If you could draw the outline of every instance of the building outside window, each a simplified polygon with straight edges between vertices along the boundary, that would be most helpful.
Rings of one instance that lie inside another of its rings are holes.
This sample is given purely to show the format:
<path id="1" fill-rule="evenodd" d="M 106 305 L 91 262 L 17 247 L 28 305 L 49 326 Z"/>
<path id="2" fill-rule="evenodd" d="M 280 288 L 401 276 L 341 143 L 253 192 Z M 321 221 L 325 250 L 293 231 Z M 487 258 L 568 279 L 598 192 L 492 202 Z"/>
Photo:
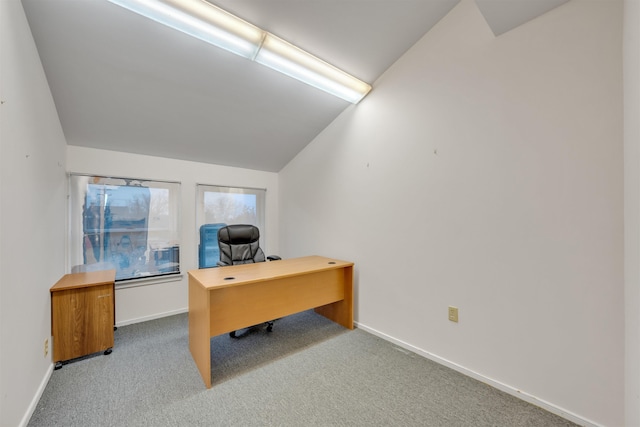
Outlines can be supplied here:
<path id="1" fill-rule="evenodd" d="M 225 225 L 238 224 L 248 224 L 256 226 L 260 231 L 260 246 L 265 247 L 264 225 L 265 221 L 265 207 L 266 189 L 260 189 L 229 187 L 198 184 L 197 189 L 197 215 L 196 224 L 198 228 L 199 238 L 198 250 L 199 258 L 199 268 L 215 267 L 219 259 L 219 250 L 217 240 L 217 231 Z"/>
<path id="2" fill-rule="evenodd" d="M 178 227 L 179 221 L 179 183 L 134 179 L 79 175 L 73 174 L 69 176 L 70 190 L 70 240 L 69 255 L 72 272 L 98 270 L 109 268 L 116 268 L 116 280 L 121 281 L 180 273 L 180 251 Z"/>

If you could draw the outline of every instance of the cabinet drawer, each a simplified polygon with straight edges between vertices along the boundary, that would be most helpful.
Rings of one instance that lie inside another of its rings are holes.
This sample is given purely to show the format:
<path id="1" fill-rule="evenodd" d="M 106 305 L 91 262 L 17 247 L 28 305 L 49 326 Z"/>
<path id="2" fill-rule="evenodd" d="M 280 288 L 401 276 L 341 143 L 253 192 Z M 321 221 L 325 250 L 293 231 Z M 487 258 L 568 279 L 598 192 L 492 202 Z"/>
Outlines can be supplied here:
<path id="1" fill-rule="evenodd" d="M 67 360 L 102 351 L 114 346 L 114 303 L 115 299 L 114 284 L 110 283 L 55 291 L 51 291 L 52 311 L 53 361 L 55 362 Z"/>

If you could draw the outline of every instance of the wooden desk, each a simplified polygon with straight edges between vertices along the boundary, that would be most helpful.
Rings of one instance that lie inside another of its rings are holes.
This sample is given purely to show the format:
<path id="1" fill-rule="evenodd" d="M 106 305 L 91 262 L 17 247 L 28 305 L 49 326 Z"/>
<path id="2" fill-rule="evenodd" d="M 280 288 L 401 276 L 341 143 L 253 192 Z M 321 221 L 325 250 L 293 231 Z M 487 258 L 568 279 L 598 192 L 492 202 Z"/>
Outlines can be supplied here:
<path id="1" fill-rule="evenodd" d="M 189 271 L 189 345 L 191 353 L 207 388 L 212 388 L 211 370 L 210 339 L 214 336 L 248 327 L 313 308 L 320 314 L 349 329 L 353 329 L 353 263 L 315 256 Z"/>
<path id="2" fill-rule="evenodd" d="M 101 351 L 109 354 L 114 344 L 115 302 L 115 270 L 100 271 L 66 274 L 50 289 L 51 297 L 51 304 L 53 347 L 53 361 L 58 369 L 62 366 L 61 362 Z"/>

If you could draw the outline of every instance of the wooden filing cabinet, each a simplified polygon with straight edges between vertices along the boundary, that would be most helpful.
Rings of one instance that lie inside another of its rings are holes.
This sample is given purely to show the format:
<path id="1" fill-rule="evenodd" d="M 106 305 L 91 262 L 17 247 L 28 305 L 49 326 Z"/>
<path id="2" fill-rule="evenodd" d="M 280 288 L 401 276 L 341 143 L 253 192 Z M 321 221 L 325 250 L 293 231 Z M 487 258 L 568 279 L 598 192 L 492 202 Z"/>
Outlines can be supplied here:
<path id="1" fill-rule="evenodd" d="M 53 347 L 53 361 L 56 365 L 56 370 L 62 366 L 62 362 L 94 353 L 103 351 L 107 354 L 111 353 L 114 342 L 115 304 L 115 270 L 66 274 L 50 289 L 51 295 L 51 303 Z"/>

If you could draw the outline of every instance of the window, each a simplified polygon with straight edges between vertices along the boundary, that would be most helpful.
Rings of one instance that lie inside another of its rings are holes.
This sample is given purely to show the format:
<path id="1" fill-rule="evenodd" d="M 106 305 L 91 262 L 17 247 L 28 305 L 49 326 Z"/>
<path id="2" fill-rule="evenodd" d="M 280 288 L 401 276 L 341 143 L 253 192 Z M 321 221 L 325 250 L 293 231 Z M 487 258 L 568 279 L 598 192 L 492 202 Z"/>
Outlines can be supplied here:
<path id="1" fill-rule="evenodd" d="M 117 281 L 179 273 L 178 205 L 180 184 L 178 183 L 122 178 L 112 178 L 96 176 L 70 175 L 70 242 L 69 252 L 72 271 L 86 271 L 110 268 L 115 268 Z"/>
<path id="2" fill-rule="evenodd" d="M 198 249 L 199 259 L 199 268 L 215 267 L 219 259 L 219 251 L 217 241 L 217 230 L 225 225 L 236 224 L 252 224 L 260 229 L 260 246 L 264 248 L 264 221 L 266 190 L 262 189 L 237 188 L 206 185 L 198 185 L 197 194 L 197 224 L 199 235 L 199 245 Z"/>

